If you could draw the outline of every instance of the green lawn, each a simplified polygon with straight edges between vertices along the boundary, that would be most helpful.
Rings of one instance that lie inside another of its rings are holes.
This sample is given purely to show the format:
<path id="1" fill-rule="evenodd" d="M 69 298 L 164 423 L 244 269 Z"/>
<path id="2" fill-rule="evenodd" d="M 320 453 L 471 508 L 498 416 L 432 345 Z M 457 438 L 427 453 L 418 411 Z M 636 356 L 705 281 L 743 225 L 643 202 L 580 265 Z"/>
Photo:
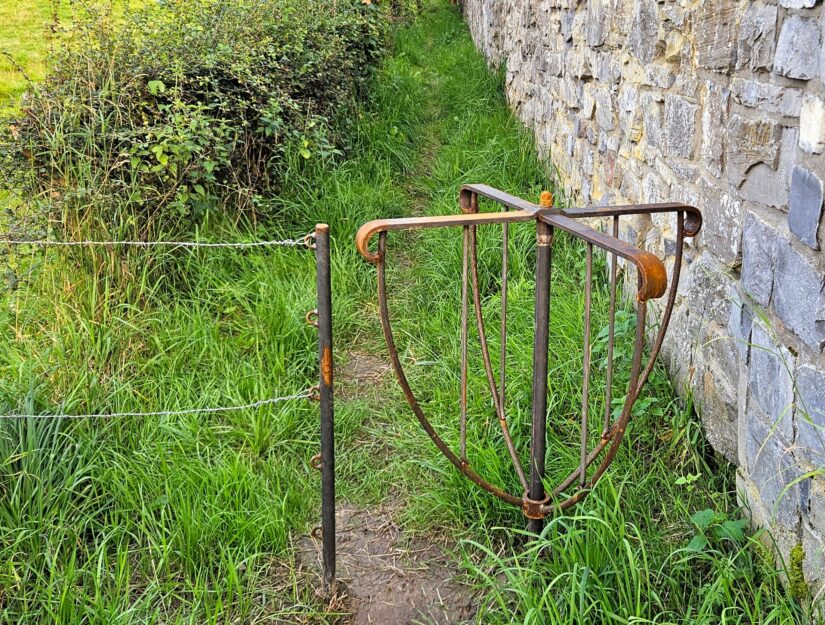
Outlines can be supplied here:
<path id="1" fill-rule="evenodd" d="M 0 59 L 0 105 L 5 107 L 25 89 L 26 81 L 20 69 L 32 80 L 41 80 L 48 70 L 48 50 L 55 36 L 54 31 L 56 11 L 54 2 L 47 0 L 0 0 L 0 51 L 3 55 Z M 57 10 L 57 15 L 65 14 L 65 11 Z"/>
<path id="2" fill-rule="evenodd" d="M 294 542 L 318 521 L 319 480 L 309 461 L 318 450 L 317 408 L 308 401 L 213 415 L 72 421 L 0 421 L 0 623 L 82 624 L 335 622 L 339 615 L 328 610 L 294 568 Z M 770 556 L 754 537 L 740 530 L 732 467 L 712 456 L 691 408 L 681 408 L 662 368 L 656 369 L 612 469 L 583 506 L 553 520 L 543 537 L 526 548 L 518 531 L 525 520 L 460 477 L 419 429 L 394 383 L 337 402 L 340 498 L 360 504 L 399 501 L 399 520 L 408 530 L 451 536 L 471 582 L 483 589 L 480 623 L 788 623 L 802 620 L 803 611 L 784 591 Z M 314 305 L 312 256 L 305 250 L 277 248 L 257 251 L 208 250 L 116 255 L 101 250 L 41 253 L 21 249 L 8 258 L 14 271 L 0 295 L 0 413 L 145 411 L 245 403 L 303 389 L 315 378 L 315 334 L 302 318 Z M 432 0 L 418 25 L 401 28 L 353 130 L 355 147 L 345 160 L 289 162 L 277 203 L 283 219 L 257 232 L 205 231 L 213 240 L 297 236 L 321 220 L 332 224 L 337 353 L 384 353 L 376 311 L 374 269 L 358 257 L 352 241 L 359 224 L 377 217 L 455 213 L 458 187 L 466 181 L 484 182 L 530 198 L 553 185 L 528 136 L 506 107 L 500 78 L 487 71 L 454 7 L 443 0 Z M 460 238 L 456 232 L 428 231 L 389 239 L 391 307 L 404 363 L 433 423 L 452 445 L 457 439 Z M 554 260 L 550 479 L 578 462 L 574 422 L 580 401 L 583 247 L 559 236 Z M 512 230 L 509 400 L 514 438 L 526 455 L 529 418 L 534 232 L 526 225 Z M 479 352 L 473 351 L 469 458 L 480 472 L 515 492 L 517 485 L 485 394 Z M 489 328 L 497 326 L 497 232 L 482 230 L 481 282 Z M 601 284 L 594 295 L 596 329 L 605 324 L 606 290 Z M 604 347 L 597 339 L 593 412 L 597 413 Z M 619 356 L 629 337 L 620 321 Z"/>

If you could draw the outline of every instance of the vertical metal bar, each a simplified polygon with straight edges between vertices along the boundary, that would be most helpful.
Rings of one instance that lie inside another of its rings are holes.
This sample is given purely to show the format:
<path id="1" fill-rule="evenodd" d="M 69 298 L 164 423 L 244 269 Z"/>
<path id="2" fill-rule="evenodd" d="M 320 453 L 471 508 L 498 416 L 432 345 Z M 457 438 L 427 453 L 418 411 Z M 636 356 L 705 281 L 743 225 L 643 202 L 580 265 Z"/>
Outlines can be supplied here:
<path id="1" fill-rule="evenodd" d="M 529 498 L 534 501 L 541 501 L 546 497 L 543 481 L 545 469 L 548 356 L 551 272 L 553 227 L 539 220 L 537 226 L 536 281 L 532 392 L 532 429 L 530 459 L 530 483 Z M 544 524 L 543 519 L 531 519 L 528 523 L 528 531 L 535 533 L 540 533 Z"/>
<path id="2" fill-rule="evenodd" d="M 460 382 L 460 457 L 463 462 L 467 462 L 466 447 L 467 423 L 467 392 L 468 326 L 468 281 L 470 230 L 466 225 L 463 229 L 463 254 L 462 279 L 461 339 L 461 359 Z"/>
<path id="3" fill-rule="evenodd" d="M 336 575 L 335 456 L 334 431 L 333 346 L 331 274 L 329 225 L 319 224 L 315 227 L 316 249 L 318 322 L 319 344 L 321 439 L 323 572 L 323 580 L 324 590 L 328 592 L 333 588 Z"/>
<path id="4" fill-rule="evenodd" d="M 590 344 L 591 324 L 592 280 L 592 267 L 593 247 L 592 243 L 587 243 L 585 298 L 584 323 L 584 335 L 582 403 L 580 466 L 579 485 L 583 488 L 586 482 L 588 427 L 589 399 L 589 389 L 591 358 L 591 348 Z"/>
<path id="5" fill-rule="evenodd" d="M 604 425 L 602 433 L 602 437 L 606 436 L 610 427 L 612 408 L 613 359 L 614 351 L 615 327 L 616 300 L 617 282 L 617 266 L 618 256 L 613 252 L 611 260 L 610 291 L 609 318 L 609 329 L 607 359 L 605 410 Z M 619 215 L 613 217 L 613 227 L 612 234 L 614 238 L 618 238 L 619 234 Z"/>
<path id="6" fill-rule="evenodd" d="M 508 267 L 509 245 L 509 224 L 505 223 L 503 227 L 502 259 L 501 280 L 501 318 L 500 341 L 500 363 L 499 396 L 500 414 L 505 415 L 506 356 L 507 342 L 507 309 L 508 287 Z"/>

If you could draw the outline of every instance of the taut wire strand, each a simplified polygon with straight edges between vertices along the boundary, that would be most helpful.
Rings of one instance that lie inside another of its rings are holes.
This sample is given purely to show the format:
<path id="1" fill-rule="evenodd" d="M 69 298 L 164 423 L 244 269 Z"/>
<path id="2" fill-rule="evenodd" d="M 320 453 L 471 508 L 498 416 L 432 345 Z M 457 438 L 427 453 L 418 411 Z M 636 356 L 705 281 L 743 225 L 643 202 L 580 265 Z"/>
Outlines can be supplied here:
<path id="1" fill-rule="evenodd" d="M 100 419 L 106 419 L 136 417 L 150 417 L 181 416 L 197 414 L 208 414 L 226 412 L 234 412 L 253 409 L 288 401 L 304 399 L 314 399 L 316 390 L 314 387 L 295 394 L 261 400 L 247 404 L 224 407 L 193 408 L 189 409 L 148 412 L 124 412 L 104 414 L 82 414 L 78 415 L 40 414 L 0 415 L 0 419 L 89 419 L 93 418 Z"/>

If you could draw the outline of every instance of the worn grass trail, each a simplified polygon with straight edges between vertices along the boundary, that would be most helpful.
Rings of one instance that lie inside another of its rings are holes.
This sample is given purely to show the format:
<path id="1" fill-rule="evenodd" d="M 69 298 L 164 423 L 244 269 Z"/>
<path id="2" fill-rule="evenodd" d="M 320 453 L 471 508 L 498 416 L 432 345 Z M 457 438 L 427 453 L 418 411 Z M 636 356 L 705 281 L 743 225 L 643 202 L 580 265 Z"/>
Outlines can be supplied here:
<path id="1" fill-rule="evenodd" d="M 319 482 L 308 461 L 318 448 L 317 412 L 312 404 L 298 403 L 216 416 L 71 423 L 32 421 L 0 422 L 0 623 L 118 624 L 335 622 L 339 608 L 321 605 L 295 569 L 294 544 L 318 520 Z M 408 532 L 443 542 L 447 535 L 471 582 L 483 589 L 479 620 L 491 623 L 782 623 L 795 621 L 802 612 L 784 593 L 769 557 L 737 522 L 732 468 L 713 460 L 691 410 L 680 407 L 661 369 L 652 378 L 614 466 L 585 505 L 554 522 L 533 550 L 521 547 L 522 517 L 463 480 L 418 427 L 389 375 L 355 392 L 345 388 L 337 412 L 340 499 L 359 505 L 384 503 Z M 0 293 L 0 412 L 110 412 L 239 403 L 302 389 L 315 377 L 315 335 L 302 319 L 314 302 L 312 257 L 298 250 L 228 251 L 122 258 L 102 252 L 21 254 L 11 265 L 29 271 L 19 286 Z M 347 366 L 368 354 L 386 357 L 377 317 L 374 270 L 358 257 L 352 240 L 359 225 L 372 218 L 456 212 L 459 185 L 474 180 L 533 198 L 552 185 L 527 133 L 506 108 L 499 77 L 487 71 L 455 9 L 445 0 L 431 0 L 418 23 L 398 29 L 394 48 L 376 77 L 371 101 L 351 123 L 354 148 L 345 160 L 286 159 L 281 194 L 271 199 L 284 219 L 264 232 L 237 233 L 209 223 L 203 234 L 215 240 L 288 238 L 322 221 L 332 224 L 336 338 L 346 388 Z M 458 232 L 428 231 L 389 239 L 391 310 L 404 364 L 428 414 L 450 444 L 457 444 L 461 249 Z M 576 461 L 575 418 L 580 400 L 583 254 L 579 245 L 558 237 L 553 291 L 550 473 L 562 472 Z M 516 444 L 527 453 L 533 301 L 533 230 L 527 225 L 511 229 L 510 414 Z M 517 489 L 484 387 L 480 354 L 472 342 L 470 460 L 491 481 Z M 490 328 L 498 324 L 498 233 L 480 232 L 483 305 Z M 595 326 L 604 322 L 605 288 L 595 292 Z M 595 354 L 603 359 L 603 338 L 596 339 Z"/>
<path id="2" fill-rule="evenodd" d="M 351 442 L 375 451 L 370 472 L 344 475 L 344 496 L 355 501 L 394 501 L 406 530 L 439 540 L 451 535 L 465 563 L 469 580 L 484 590 L 478 620 L 491 623 L 772 623 L 805 621 L 805 610 L 786 594 L 771 556 L 758 537 L 747 534 L 735 501 L 734 468 L 712 454 L 691 406 L 681 407 L 662 367 L 655 371 L 634 412 L 634 419 L 615 463 L 589 500 L 569 515 L 553 519 L 540 539 L 524 548 L 521 515 L 468 483 L 436 450 L 418 426 L 389 375 L 371 396 L 359 398 L 363 419 Z M 458 188 L 465 182 L 483 182 L 532 199 L 552 184 L 529 136 L 506 108 L 500 77 L 490 72 L 474 49 L 458 13 L 445 2 L 431 2 L 419 23 L 398 33 L 395 52 L 377 81 L 378 102 L 405 101 L 409 108 L 404 129 L 417 156 L 395 163 L 393 188 L 402 190 L 399 213 L 455 214 Z M 432 231 L 390 236 L 388 250 L 390 308 L 402 359 L 426 413 L 447 442 L 457 449 L 461 247 L 459 231 Z M 565 237 L 558 237 L 555 250 L 551 321 L 550 422 L 548 468 L 550 482 L 576 464 L 581 379 L 584 247 Z M 509 380 L 508 402 L 514 439 L 525 456 L 529 445 L 530 362 L 532 353 L 534 230 L 527 225 L 511 228 Z M 518 487 L 486 392 L 481 358 L 471 329 L 470 460 L 481 474 L 517 493 Z M 480 229 L 482 302 L 489 329 L 498 327 L 500 229 Z M 592 414 L 599 414 L 605 364 L 607 291 L 603 283 L 594 294 L 594 370 Z M 357 324 L 369 350 L 382 350 L 373 300 L 367 299 Z M 629 308 L 618 315 L 617 362 L 628 360 L 633 317 Z M 392 134 L 402 119 L 386 117 Z M 603 259 L 597 260 L 597 274 L 605 275 Z M 491 353 L 498 353 L 497 338 L 491 337 Z M 374 298 L 374 284 L 362 292 Z"/>

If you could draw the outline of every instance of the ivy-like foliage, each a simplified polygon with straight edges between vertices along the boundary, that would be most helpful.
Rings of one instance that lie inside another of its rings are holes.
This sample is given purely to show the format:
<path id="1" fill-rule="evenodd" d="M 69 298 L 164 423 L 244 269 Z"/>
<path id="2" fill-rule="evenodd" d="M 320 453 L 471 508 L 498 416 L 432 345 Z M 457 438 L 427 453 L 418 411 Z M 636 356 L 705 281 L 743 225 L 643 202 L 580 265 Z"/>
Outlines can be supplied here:
<path id="1" fill-rule="evenodd" d="M 156 0 L 134 10 L 89 9 L 74 18 L 48 80 L 32 88 L 23 99 L 21 113 L 2 127 L 0 171 L 8 187 L 20 190 L 24 205 L 48 215 L 51 223 L 76 231 L 110 235 L 128 230 L 132 236 L 152 237 L 154 233 L 188 230 L 213 211 L 233 220 L 266 218 L 266 196 L 276 192 L 285 159 L 328 158 L 346 148 L 345 133 L 338 132 L 361 96 L 385 46 L 390 11 L 376 1 L 354 0 Z"/>

